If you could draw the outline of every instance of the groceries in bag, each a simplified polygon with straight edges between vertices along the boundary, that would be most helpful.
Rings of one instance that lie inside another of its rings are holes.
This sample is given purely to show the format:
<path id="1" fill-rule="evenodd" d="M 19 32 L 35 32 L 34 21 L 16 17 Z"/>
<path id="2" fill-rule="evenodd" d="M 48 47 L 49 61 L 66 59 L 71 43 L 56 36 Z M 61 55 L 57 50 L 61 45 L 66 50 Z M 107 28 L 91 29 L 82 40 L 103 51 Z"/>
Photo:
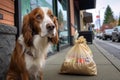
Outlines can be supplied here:
<path id="1" fill-rule="evenodd" d="M 92 53 L 89 47 L 87 46 L 85 38 L 83 36 L 79 38 L 77 38 L 79 39 L 75 41 L 75 45 L 69 50 L 63 63 L 61 67 L 60 73 L 74 74 L 89 75 L 97 75 L 97 69 L 96 64 L 93 59 L 91 55 L 92 55 Z"/>

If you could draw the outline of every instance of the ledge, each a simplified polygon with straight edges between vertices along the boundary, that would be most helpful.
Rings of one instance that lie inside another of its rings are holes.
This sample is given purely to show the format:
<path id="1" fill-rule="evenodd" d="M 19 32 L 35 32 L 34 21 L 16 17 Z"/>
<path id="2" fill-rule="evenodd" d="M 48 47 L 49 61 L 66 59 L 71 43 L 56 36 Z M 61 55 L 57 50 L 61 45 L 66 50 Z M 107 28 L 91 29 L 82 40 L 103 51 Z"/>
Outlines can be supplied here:
<path id="1" fill-rule="evenodd" d="M 16 35 L 17 33 L 17 28 L 15 26 L 11 26 L 3 24 L 0 24 L 0 35 L 1 33 L 4 34 L 11 34 Z"/>

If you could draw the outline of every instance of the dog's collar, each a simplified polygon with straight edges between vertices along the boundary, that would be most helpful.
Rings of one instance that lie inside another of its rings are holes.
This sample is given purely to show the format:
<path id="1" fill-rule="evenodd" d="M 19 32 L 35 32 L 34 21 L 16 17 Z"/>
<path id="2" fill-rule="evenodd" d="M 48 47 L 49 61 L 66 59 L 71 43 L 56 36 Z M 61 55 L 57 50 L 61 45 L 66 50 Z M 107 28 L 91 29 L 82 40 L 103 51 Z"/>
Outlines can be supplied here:
<path id="1" fill-rule="evenodd" d="M 52 42 L 52 38 L 48 37 L 48 42 Z"/>
<path id="2" fill-rule="evenodd" d="M 33 55 L 30 49 L 28 50 L 29 49 L 25 49 L 24 52 L 26 54 L 32 57 L 33 57 Z"/>
<path id="3" fill-rule="evenodd" d="M 33 55 L 31 51 L 27 51 L 26 54 L 32 57 L 33 57 Z"/>

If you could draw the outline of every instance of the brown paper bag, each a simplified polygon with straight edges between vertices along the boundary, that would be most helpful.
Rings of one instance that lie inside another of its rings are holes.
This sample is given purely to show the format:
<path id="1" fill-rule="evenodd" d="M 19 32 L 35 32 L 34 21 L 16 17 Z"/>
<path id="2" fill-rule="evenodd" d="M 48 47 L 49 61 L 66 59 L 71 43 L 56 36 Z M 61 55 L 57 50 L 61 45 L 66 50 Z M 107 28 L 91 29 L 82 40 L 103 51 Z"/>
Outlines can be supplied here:
<path id="1" fill-rule="evenodd" d="M 82 36 L 82 38 L 80 37 L 77 41 L 76 39 L 76 44 L 69 50 L 63 63 L 61 67 L 60 73 L 76 74 L 87 75 L 97 75 L 97 68 L 95 63 L 91 55 L 91 50 L 88 49 L 91 49 L 87 47 L 89 46 L 86 47 L 87 44 L 85 44 L 85 40 Z"/>

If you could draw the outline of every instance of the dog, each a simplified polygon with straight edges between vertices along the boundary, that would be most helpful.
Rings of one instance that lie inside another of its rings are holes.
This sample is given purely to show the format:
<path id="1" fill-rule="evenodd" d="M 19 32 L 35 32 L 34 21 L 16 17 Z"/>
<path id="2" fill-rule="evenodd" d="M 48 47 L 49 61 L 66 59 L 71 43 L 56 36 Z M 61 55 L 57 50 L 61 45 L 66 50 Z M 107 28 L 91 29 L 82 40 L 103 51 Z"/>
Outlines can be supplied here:
<path id="1" fill-rule="evenodd" d="M 50 46 L 50 45 L 59 43 L 58 42 L 58 24 L 57 19 L 53 14 L 53 13 L 49 8 L 45 7 L 38 7 L 40 8 L 36 8 L 30 12 L 30 13 L 24 16 L 23 21 L 22 31 L 20 36 L 19 37 L 16 42 L 15 48 L 11 57 L 11 59 L 10 63 L 6 77 L 6 80 L 43 80 L 43 73 L 42 71 L 44 66 L 47 53 Z"/>

